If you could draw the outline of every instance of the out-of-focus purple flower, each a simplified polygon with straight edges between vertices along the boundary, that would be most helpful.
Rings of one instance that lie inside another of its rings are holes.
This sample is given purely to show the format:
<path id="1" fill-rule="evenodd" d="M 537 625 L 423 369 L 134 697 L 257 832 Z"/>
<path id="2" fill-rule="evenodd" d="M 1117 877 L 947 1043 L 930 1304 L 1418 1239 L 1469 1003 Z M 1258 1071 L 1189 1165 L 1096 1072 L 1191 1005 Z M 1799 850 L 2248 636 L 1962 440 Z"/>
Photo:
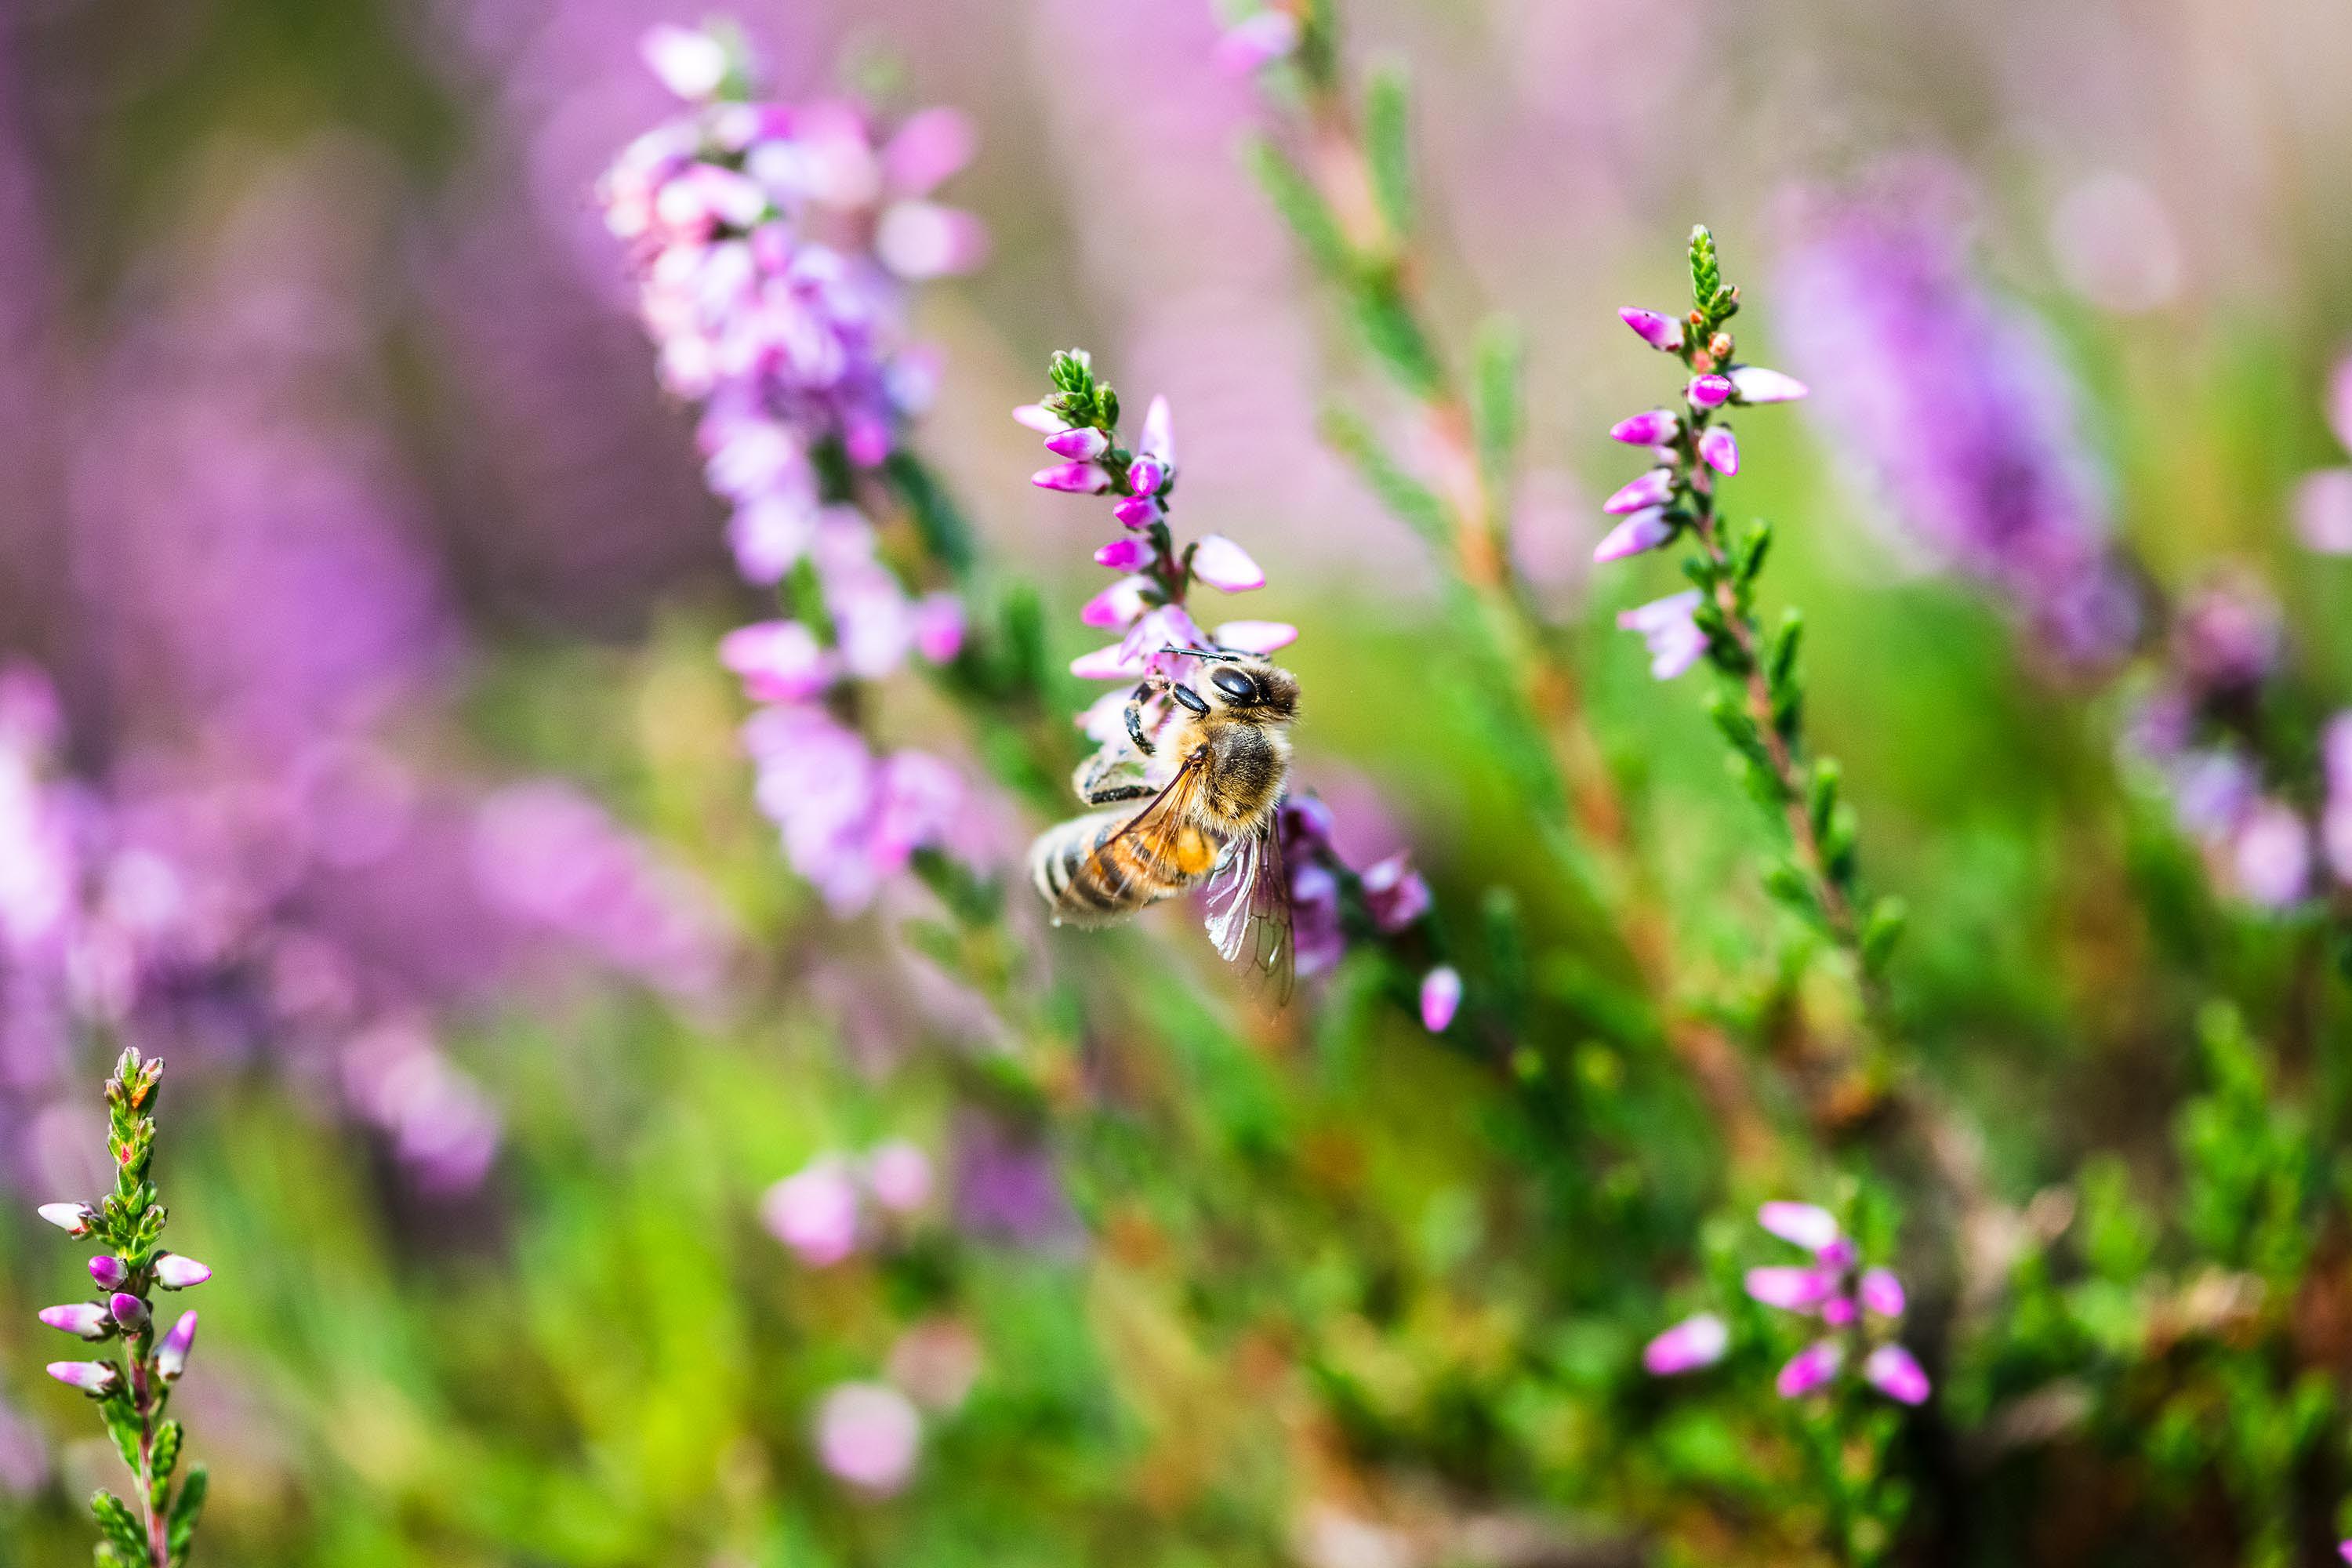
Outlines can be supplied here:
<path id="1" fill-rule="evenodd" d="M 1793 1311 L 1815 1311 L 1836 1293 L 1840 1282 L 1835 1272 L 1822 1268 L 1774 1266 L 1751 1268 L 1745 1275 L 1744 1289 L 1752 1299 L 1765 1305 Z"/>
<path id="2" fill-rule="evenodd" d="M 647 67 L 665 87 L 684 100 L 709 100 L 725 81 L 730 65 L 723 44 L 705 31 L 665 25 L 650 28 L 641 42 L 641 55 Z"/>
<path id="3" fill-rule="evenodd" d="M 1697 1314 L 1674 1325 L 1652 1339 L 1643 1349 L 1643 1367 L 1653 1375 L 1672 1376 L 1700 1370 L 1720 1362 L 1729 1347 L 1729 1328 L 1720 1316 L 1712 1312 Z"/>
<path id="4" fill-rule="evenodd" d="M 2238 827 L 2230 851 L 2238 890 L 2250 901 L 2272 909 L 2284 909 L 2300 900 L 2309 889 L 2311 863 L 2310 834 L 2299 811 L 2284 801 L 2268 799 L 2255 806 Z"/>
<path id="5" fill-rule="evenodd" d="M 1675 526 L 1667 521 L 1664 506 L 1654 506 L 1634 513 L 1620 521 L 1597 545 L 1592 555 L 1596 563 L 1605 563 L 1661 547 L 1675 538 Z"/>
<path id="6" fill-rule="evenodd" d="M 1602 510 L 1606 514 L 1621 516 L 1661 506 L 1672 495 L 1674 478 L 1673 471 L 1664 467 L 1650 470 L 1622 487 L 1603 502 Z"/>
<path id="7" fill-rule="evenodd" d="M 1735 475 L 1738 469 L 1738 450 L 1735 436 L 1728 426 L 1716 426 L 1710 427 L 1699 439 L 1697 448 L 1700 458 L 1717 471 L 1727 476 Z"/>
<path id="8" fill-rule="evenodd" d="M 2352 468 L 2331 468 L 2308 474 L 2298 484 L 2292 505 L 2298 535 L 2306 547 L 2316 552 L 2334 555 L 2352 554 Z"/>
<path id="9" fill-rule="evenodd" d="M 877 1497 L 896 1494 L 911 1478 L 920 1450 L 921 1415 L 904 1394 L 883 1384 L 852 1383 L 837 1386 L 827 1394 L 819 1408 L 814 1430 L 818 1457 L 827 1471 L 856 1489 Z"/>
<path id="10" fill-rule="evenodd" d="M 1801 400 L 1810 396 L 1810 388 L 1803 383 L 1781 372 L 1754 365 L 1739 365 L 1727 372 L 1733 393 L 1741 405 L 1767 405 Z"/>
<path id="11" fill-rule="evenodd" d="M 1835 1341 L 1821 1341 L 1801 1351 L 1783 1366 L 1776 1378 L 1775 1390 L 1784 1398 L 1798 1398 L 1817 1391 L 1831 1383 L 1843 1362 L 1843 1348 Z"/>
<path id="12" fill-rule="evenodd" d="M 173 1291 L 206 1283 L 213 1276 L 210 1268 L 193 1258 L 178 1254 L 166 1252 L 158 1255 L 152 1266 L 154 1280 L 163 1289 Z"/>
<path id="13" fill-rule="evenodd" d="M 1862 1376 L 1880 1392 L 1904 1405 L 1915 1406 L 1924 1404 L 1932 1392 L 1928 1378 L 1914 1356 L 1901 1344 L 1888 1343 L 1876 1347 L 1865 1360 Z"/>
<path id="14" fill-rule="evenodd" d="M 1875 1268 L 1864 1271 L 1859 1280 L 1858 1294 L 1861 1305 L 1876 1315 L 1888 1318 L 1899 1318 L 1904 1314 L 1906 1305 L 1906 1292 L 1899 1279 L 1888 1269 Z"/>
<path id="15" fill-rule="evenodd" d="M 1628 417 L 1612 426 L 1609 433 L 1612 439 L 1636 446 L 1655 447 L 1673 441 L 1679 433 L 1680 416 L 1670 410 L 1660 409 L 1649 411 Z"/>
<path id="16" fill-rule="evenodd" d="M 903 1215 L 919 1211 L 929 1201 L 934 1184 L 930 1160 L 919 1146 L 903 1141 L 895 1141 L 877 1146 L 866 1156 L 866 1182 L 877 1203 L 888 1211 Z"/>
<path id="17" fill-rule="evenodd" d="M 1757 1221 L 1767 1232 L 1785 1241 L 1818 1252 L 1835 1244 L 1842 1233 L 1835 1216 L 1820 1205 L 1785 1201 L 1770 1201 L 1760 1206 Z"/>
<path id="18" fill-rule="evenodd" d="M 1450 965 L 1441 965 L 1433 969 L 1424 976 L 1420 988 L 1419 1003 L 1422 1020 L 1425 1029 L 1433 1034 L 1443 1034 L 1453 1022 L 1463 997 L 1464 986 L 1459 972 Z"/>
<path id="19" fill-rule="evenodd" d="M 1360 879 L 1368 909 L 1380 930 L 1386 934 L 1400 931 L 1421 919 L 1432 908 L 1432 894 L 1424 879 L 1412 868 L 1409 855 L 1400 852 L 1364 868 Z"/>
<path id="20" fill-rule="evenodd" d="M 747 697 L 760 702 L 788 702 L 804 700 L 824 692 L 834 679 L 838 668 L 835 657 L 803 622 L 778 620 L 750 624 L 728 633 L 719 643 L 719 655 L 721 664 L 743 680 Z"/>
<path id="21" fill-rule="evenodd" d="M 0 1493 L 18 1498 L 28 1497 L 44 1487 L 50 1474 L 49 1453 L 38 1432 L 16 1411 L 0 1403 Z"/>
<path id="22" fill-rule="evenodd" d="M 1194 578 L 1225 593 L 1247 592 L 1265 586 L 1265 574 L 1241 546 L 1221 534 L 1208 534 L 1197 541 L 1192 548 L 1192 569 Z"/>
<path id="23" fill-rule="evenodd" d="M 2076 393 L 2042 330 L 2024 313 L 1993 300 L 1970 272 L 1954 174 L 1938 165 L 1903 164 L 1859 195 L 1814 201 L 1781 278 L 1789 306 L 1783 316 L 1792 352 L 1820 390 L 1813 405 L 1822 432 L 1869 479 L 1901 532 L 1944 565 L 1994 585 L 2044 646 L 2071 666 L 2105 665 L 2127 650 L 2139 626 L 2137 595 L 2111 550 L 2108 500 L 2080 437 Z M 1742 387 L 1742 401 L 1763 401 L 1769 392 Z"/>
<path id="24" fill-rule="evenodd" d="M 1286 10 L 1269 8 L 1256 12 L 1224 30 L 1215 47 L 1215 59 L 1220 68 L 1234 76 L 1246 76 L 1290 55 L 1299 45 L 1303 31 L 1298 18 Z"/>
<path id="25" fill-rule="evenodd" d="M 1114 570 L 1131 573 L 1154 563 L 1158 558 L 1158 552 L 1148 541 L 1131 535 L 1112 541 L 1097 550 L 1094 559 L 1097 564 Z"/>
<path id="26" fill-rule="evenodd" d="M 112 1331 L 113 1321 L 108 1308 L 94 1302 L 79 1302 L 44 1308 L 37 1315 L 39 1321 L 53 1329 L 91 1341 L 106 1338 Z"/>
<path id="27" fill-rule="evenodd" d="M 2284 623 L 2275 602 L 2251 583 L 2225 579 L 2206 584 L 2190 595 L 2177 614 L 2169 650 L 2171 672 L 2195 703 L 2251 690 L 2271 678 L 2280 668 L 2285 651 Z"/>
<path id="28" fill-rule="evenodd" d="M 905 751 L 877 758 L 864 739 L 820 707 L 774 706 L 753 715 L 744 727 L 744 742 L 756 765 L 755 800 L 780 828 L 788 860 L 839 915 L 856 913 L 869 903 L 883 882 L 904 869 L 917 848 L 952 845 L 965 827 L 962 783 L 947 765 L 919 752 Z"/>
<path id="29" fill-rule="evenodd" d="M 46 1369 L 49 1376 L 59 1382 L 93 1396 L 101 1396 L 110 1392 L 120 1382 L 120 1374 L 111 1363 L 93 1362 L 58 1362 L 48 1363 Z"/>
<path id="30" fill-rule="evenodd" d="M 950 1185 L 955 1223 L 961 1230 L 978 1238 L 1054 1253 L 1066 1253 L 1083 1246 L 1086 1234 L 1066 1192 L 1051 1146 L 1041 1138 L 1014 1130 L 996 1119 L 974 1113 L 959 1120 L 953 1149 L 953 1179 Z"/>
<path id="31" fill-rule="evenodd" d="M 811 1267 L 824 1268 L 841 1262 L 856 1250 L 861 1233 L 858 1188 L 847 1163 L 836 1156 L 825 1156 L 772 1186 L 761 1202 L 761 1217 L 769 1231 Z"/>
<path id="32" fill-rule="evenodd" d="M 168 1382 L 174 1381 L 184 1373 L 196 1332 L 198 1314 L 190 1310 L 181 1315 L 161 1342 L 157 1353 L 157 1364 L 162 1376 Z"/>
<path id="33" fill-rule="evenodd" d="M 1709 640 L 1692 617 L 1702 598 L 1696 587 L 1619 614 L 1619 627 L 1638 633 L 1644 640 L 1652 657 L 1651 672 L 1657 680 L 1672 679 L 1687 671 L 1706 652 Z"/>
<path id="34" fill-rule="evenodd" d="M 1636 308 L 1621 308 L 1618 313 L 1622 321 L 1648 344 L 1663 353 L 1679 351 L 1683 342 L 1683 323 L 1675 318 L 1657 312 Z"/>

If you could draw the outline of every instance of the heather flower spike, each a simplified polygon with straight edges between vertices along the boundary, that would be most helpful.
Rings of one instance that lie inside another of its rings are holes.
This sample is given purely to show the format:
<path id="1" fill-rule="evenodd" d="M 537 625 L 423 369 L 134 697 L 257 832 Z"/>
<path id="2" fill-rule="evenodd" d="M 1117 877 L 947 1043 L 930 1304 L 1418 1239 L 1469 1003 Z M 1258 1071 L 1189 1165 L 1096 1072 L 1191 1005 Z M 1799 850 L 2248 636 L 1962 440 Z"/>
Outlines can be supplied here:
<path id="1" fill-rule="evenodd" d="M 43 1324 L 92 1341 L 121 1339 L 121 1360 L 53 1363 L 47 1369 L 52 1377 L 98 1401 L 105 1426 L 131 1466 L 135 1479 L 131 1503 L 101 1489 L 90 1503 L 102 1540 L 98 1560 L 121 1568 L 174 1568 L 187 1560 L 206 1493 L 206 1473 L 202 1467 L 178 1469 L 184 1437 L 180 1423 L 165 1415 L 172 1384 L 184 1373 L 196 1323 L 194 1313 L 184 1314 L 159 1344 L 150 1294 L 155 1288 L 178 1289 L 210 1279 L 209 1268 L 157 1247 L 166 1219 L 152 1176 L 158 1091 L 163 1063 L 125 1049 L 106 1085 L 110 1163 L 116 1173 L 115 1190 L 100 1205 L 47 1205 L 42 1216 L 106 1249 L 90 1259 L 90 1273 L 104 1299 L 49 1308 L 38 1314 Z M 78 1226 L 57 1217 L 66 1210 Z"/>
<path id="2" fill-rule="evenodd" d="M 1771 1201 L 1759 1209 L 1759 1224 L 1773 1236 L 1813 1254 L 1810 1266 L 1764 1266 L 1748 1270 L 1743 1286 L 1751 1299 L 1778 1310 L 1816 1318 L 1832 1334 L 1810 1345 L 1783 1367 L 1776 1385 L 1784 1397 L 1800 1397 L 1827 1385 L 1858 1355 L 1862 1378 L 1874 1388 L 1902 1404 L 1916 1405 L 1929 1397 L 1929 1380 L 1909 1352 L 1891 1340 L 1874 1342 L 1872 1336 L 1891 1327 L 1904 1313 L 1906 1300 L 1900 1279 L 1885 1268 L 1859 1268 L 1859 1250 L 1828 1210 L 1811 1204 Z"/>

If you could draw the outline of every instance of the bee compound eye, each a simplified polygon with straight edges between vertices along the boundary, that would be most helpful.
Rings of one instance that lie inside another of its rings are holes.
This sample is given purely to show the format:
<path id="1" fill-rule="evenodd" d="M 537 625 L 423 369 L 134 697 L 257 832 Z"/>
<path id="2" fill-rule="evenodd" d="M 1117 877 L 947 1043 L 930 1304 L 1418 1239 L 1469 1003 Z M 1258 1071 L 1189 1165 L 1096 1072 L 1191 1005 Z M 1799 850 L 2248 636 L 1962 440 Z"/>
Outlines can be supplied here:
<path id="1" fill-rule="evenodd" d="M 1244 701 L 1251 700 L 1255 694 L 1255 685 L 1247 675 L 1233 668 L 1218 668 L 1211 677 L 1212 684 L 1230 700 Z"/>

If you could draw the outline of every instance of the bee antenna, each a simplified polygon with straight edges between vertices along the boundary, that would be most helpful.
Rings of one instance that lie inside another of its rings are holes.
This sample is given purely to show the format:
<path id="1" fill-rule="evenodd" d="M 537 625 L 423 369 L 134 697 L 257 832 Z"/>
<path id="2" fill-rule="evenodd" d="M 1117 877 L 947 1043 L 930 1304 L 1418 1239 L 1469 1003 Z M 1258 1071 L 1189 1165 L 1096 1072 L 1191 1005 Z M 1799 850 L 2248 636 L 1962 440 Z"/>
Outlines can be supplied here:
<path id="1" fill-rule="evenodd" d="M 1158 651 L 1163 654 L 1170 654 L 1198 658 L 1204 661 L 1238 662 L 1241 655 L 1222 651 L 1176 647 L 1172 646 L 1165 646 Z"/>

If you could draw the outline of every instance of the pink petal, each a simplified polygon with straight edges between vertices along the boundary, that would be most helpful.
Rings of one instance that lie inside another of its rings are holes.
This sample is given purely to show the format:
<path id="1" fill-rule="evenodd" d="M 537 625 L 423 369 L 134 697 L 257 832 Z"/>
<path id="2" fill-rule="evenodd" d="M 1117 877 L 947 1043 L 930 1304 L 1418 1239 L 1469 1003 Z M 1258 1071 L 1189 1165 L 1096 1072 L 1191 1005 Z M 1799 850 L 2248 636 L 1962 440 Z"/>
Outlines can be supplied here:
<path id="1" fill-rule="evenodd" d="M 1144 530 L 1165 515 L 1164 508 L 1156 499 L 1145 496 L 1131 496 L 1119 500 L 1114 508 L 1114 518 L 1124 526 L 1138 531 Z"/>
<path id="2" fill-rule="evenodd" d="M 1612 438 L 1627 444 L 1654 447 L 1673 440 L 1679 427 L 1679 417 L 1669 410 L 1654 410 L 1633 416 L 1616 424 L 1609 432 Z"/>
<path id="3" fill-rule="evenodd" d="M 954 659 L 962 648 L 966 634 L 966 617 L 961 599 L 953 594 L 942 592 L 927 595 L 916 603 L 914 615 L 916 647 L 931 663 L 946 663 Z"/>
<path id="4" fill-rule="evenodd" d="M 1660 547 L 1674 537 L 1674 529 L 1665 520 L 1663 507 L 1651 507 L 1625 518 L 1601 541 L 1594 551 L 1593 559 L 1596 563 L 1605 563 Z"/>
<path id="5" fill-rule="evenodd" d="M 1298 629 L 1291 624 L 1261 620 L 1237 620 L 1221 624 L 1213 632 L 1213 640 L 1218 647 L 1232 651 L 1267 655 L 1288 646 L 1297 640 Z"/>
<path id="6" fill-rule="evenodd" d="M 1859 1283 L 1859 1294 L 1863 1306 L 1881 1317 L 1899 1318 L 1906 1308 L 1906 1293 L 1899 1279 L 1888 1269 L 1874 1268 L 1864 1272 Z"/>
<path id="7" fill-rule="evenodd" d="M 1633 308 L 1621 308 L 1618 313 L 1622 321 L 1654 348 L 1666 352 L 1679 350 L 1683 340 L 1682 322 L 1658 312 Z"/>
<path id="8" fill-rule="evenodd" d="M 1290 54 L 1299 44 L 1302 30 L 1297 18 L 1286 12 L 1265 9 L 1226 30 L 1215 45 L 1214 57 L 1219 68 L 1233 76 L 1244 76 Z"/>
<path id="9" fill-rule="evenodd" d="M 1172 468 L 1178 460 L 1172 432 L 1172 413 L 1168 399 L 1162 395 L 1155 395 L 1148 408 L 1138 447 L 1139 453 L 1155 457 L 1165 466 Z"/>
<path id="10" fill-rule="evenodd" d="M 1603 512 L 1612 515 L 1622 515 L 1662 504 L 1671 496 L 1673 486 L 1673 476 L 1670 470 L 1660 467 L 1648 471 L 1622 487 L 1603 503 Z"/>
<path id="11" fill-rule="evenodd" d="M 682 100 L 698 100 L 709 97 L 724 81 L 728 68 L 726 51 L 718 41 L 703 31 L 667 25 L 653 26 L 639 42 L 640 58 L 665 87 Z"/>
<path id="12" fill-rule="evenodd" d="M 1728 1348 L 1728 1330 L 1723 1319 L 1714 1313 L 1703 1313 L 1681 1321 L 1652 1339 L 1643 1350 L 1643 1365 L 1654 1375 L 1666 1376 L 1682 1374 L 1711 1365 L 1721 1359 Z"/>
<path id="13" fill-rule="evenodd" d="M 1914 1356 L 1901 1345 L 1889 1343 L 1875 1350 L 1867 1357 L 1863 1371 L 1864 1378 L 1887 1396 L 1907 1405 L 1921 1405 L 1933 1392 L 1927 1376 Z"/>
<path id="14" fill-rule="evenodd" d="M 1718 374 L 1704 374 L 1692 379 L 1686 390 L 1687 400 L 1695 405 L 1703 408 L 1715 408 L 1729 400 L 1735 389 L 1734 384 L 1728 378 Z"/>
<path id="15" fill-rule="evenodd" d="M 1240 545 L 1220 534 L 1206 534 L 1193 547 L 1191 561 L 1193 576 L 1225 593 L 1248 592 L 1264 586 L 1267 581 L 1262 570 Z"/>
<path id="16" fill-rule="evenodd" d="M 2322 554 L 2352 554 L 2352 468 L 2335 468 L 2313 473 L 2301 480 L 2294 492 L 2294 510 L 2296 531 L 2306 547 Z"/>
<path id="17" fill-rule="evenodd" d="M 1767 1232 L 1793 1244 L 1817 1251 L 1835 1244 L 1842 1235 L 1837 1220 L 1827 1209 L 1813 1205 L 1782 1201 L 1766 1202 L 1759 1211 L 1759 1223 Z"/>
<path id="18" fill-rule="evenodd" d="M 1719 472 L 1727 476 L 1737 474 L 1738 468 L 1738 452 L 1736 439 L 1731 430 L 1723 426 L 1713 426 L 1701 437 L 1698 445 L 1698 452 L 1702 458 Z"/>
<path id="19" fill-rule="evenodd" d="M 1099 493 L 1109 487 L 1110 478 L 1099 466 L 1093 463 L 1071 462 L 1039 470 L 1033 475 L 1032 483 L 1038 488 L 1073 493 Z"/>
<path id="20" fill-rule="evenodd" d="M 1058 457 L 1075 461 L 1087 461 L 1100 456 L 1109 446 L 1108 437 L 1097 428 L 1087 426 L 1060 431 L 1049 437 L 1045 443 L 1047 449 Z"/>
<path id="21" fill-rule="evenodd" d="M 1763 1304 L 1791 1311 L 1812 1311 L 1833 1295 L 1837 1286 L 1836 1277 L 1823 1270 L 1797 1267 L 1766 1267 L 1748 1269 L 1745 1277 L 1745 1289 L 1752 1299 Z"/>
<path id="22" fill-rule="evenodd" d="M 1148 578 L 1131 574 L 1113 584 L 1087 602 L 1078 614 L 1082 624 L 1100 629 L 1117 629 L 1128 626 L 1142 615 L 1146 607 L 1142 590 L 1149 585 Z"/>
<path id="23" fill-rule="evenodd" d="M 971 118 L 955 109 L 938 107 L 917 112 L 905 121 L 882 152 L 885 178 L 894 190 L 908 195 L 923 195 L 968 165 L 975 153 L 978 137 Z"/>
<path id="24" fill-rule="evenodd" d="M 1833 1341 L 1822 1341 L 1801 1351 L 1782 1368 L 1776 1380 L 1776 1390 L 1783 1398 L 1797 1398 L 1820 1389 L 1833 1378 L 1843 1361 L 1843 1349 Z"/>
<path id="25" fill-rule="evenodd" d="M 874 250 L 885 266 L 900 278 L 920 280 L 967 273 L 985 261 L 990 247 L 988 230 L 977 216 L 961 209 L 918 199 L 895 203 L 883 213 L 875 233 Z"/>
<path id="26" fill-rule="evenodd" d="M 1073 676 L 1086 679 L 1134 679 L 1146 672 L 1146 660 L 1142 655 L 1129 655 L 1123 643 L 1096 650 L 1073 660 L 1069 668 Z"/>
<path id="27" fill-rule="evenodd" d="M 1756 405 L 1771 404 L 1802 399 L 1810 395 L 1806 384 L 1785 374 L 1758 366 L 1743 365 L 1729 372 L 1730 382 L 1743 404 Z"/>
<path id="28" fill-rule="evenodd" d="M 1070 428 L 1067 421 L 1041 404 L 1029 404 L 1016 406 L 1012 415 L 1015 421 L 1028 428 L 1050 436 Z"/>
<path id="29" fill-rule="evenodd" d="M 1463 996 L 1463 981 L 1457 971 L 1451 966 L 1440 966 L 1430 971 L 1422 983 L 1419 1000 L 1421 1016 L 1425 1027 L 1432 1034 L 1444 1033 L 1454 1019 Z"/>

